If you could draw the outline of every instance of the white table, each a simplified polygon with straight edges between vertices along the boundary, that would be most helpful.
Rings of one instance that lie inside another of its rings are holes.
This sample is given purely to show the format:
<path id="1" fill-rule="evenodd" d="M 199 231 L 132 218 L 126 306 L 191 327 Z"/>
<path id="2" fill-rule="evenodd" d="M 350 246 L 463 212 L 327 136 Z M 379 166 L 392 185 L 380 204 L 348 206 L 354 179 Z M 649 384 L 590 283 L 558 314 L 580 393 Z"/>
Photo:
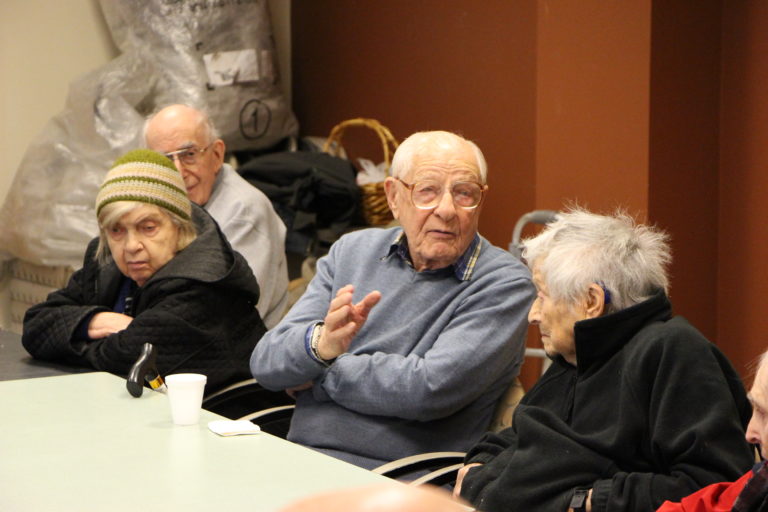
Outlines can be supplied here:
<path id="1" fill-rule="evenodd" d="M 0 511 L 79 511 L 101 510 L 138 512 L 153 511 L 228 511 L 232 510 L 271 511 L 300 497 L 325 490 L 391 481 L 384 477 L 264 433 L 246 436 L 220 437 L 207 430 L 208 421 L 222 418 L 203 409 L 199 425 L 182 427 L 172 425 L 167 395 L 147 390 L 140 398 L 132 398 L 126 390 L 124 379 L 100 372 L 0 382 Z"/>

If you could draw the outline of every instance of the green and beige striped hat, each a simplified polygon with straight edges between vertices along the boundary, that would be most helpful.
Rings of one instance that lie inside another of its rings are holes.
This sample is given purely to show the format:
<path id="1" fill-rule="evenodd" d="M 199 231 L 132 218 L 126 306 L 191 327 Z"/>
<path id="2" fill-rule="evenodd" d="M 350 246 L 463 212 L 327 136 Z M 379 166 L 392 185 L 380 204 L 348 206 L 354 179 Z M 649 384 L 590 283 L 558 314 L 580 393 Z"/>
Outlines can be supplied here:
<path id="1" fill-rule="evenodd" d="M 127 153 L 117 159 L 103 181 L 96 199 L 96 212 L 97 216 L 105 205 L 119 201 L 135 201 L 157 205 L 174 213 L 187 220 L 191 218 L 191 206 L 182 177 L 172 161 L 160 153 L 146 149 L 138 149 Z"/>

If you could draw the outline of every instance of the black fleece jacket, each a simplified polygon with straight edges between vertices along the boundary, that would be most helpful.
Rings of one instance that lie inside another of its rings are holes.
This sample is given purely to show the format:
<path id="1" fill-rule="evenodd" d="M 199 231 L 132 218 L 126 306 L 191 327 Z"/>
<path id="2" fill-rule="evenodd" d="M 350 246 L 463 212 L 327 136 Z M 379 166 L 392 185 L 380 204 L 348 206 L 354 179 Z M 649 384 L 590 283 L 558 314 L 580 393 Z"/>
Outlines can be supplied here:
<path id="1" fill-rule="evenodd" d="M 751 467 L 754 459 L 743 433 L 751 412 L 741 380 L 724 355 L 681 317 L 671 317 L 671 305 L 662 291 L 649 300 L 616 313 L 575 323 L 577 368 L 558 357 L 516 408 L 511 427 L 497 434 L 487 434 L 466 456 L 466 463 L 483 463 L 469 471 L 462 484 L 462 495 L 483 512 L 510 511 L 565 512 L 576 487 L 592 488 L 592 512 L 653 511 L 666 499 L 677 500 L 708 484 L 736 479 Z"/>
<path id="2" fill-rule="evenodd" d="M 101 266 L 94 259 L 98 239 L 91 240 L 86 251 L 83 268 L 74 273 L 66 287 L 50 294 L 44 302 L 30 308 L 25 315 L 22 344 L 34 358 L 86 366 L 124 376 L 138 357 L 144 342 L 154 343 L 158 354 L 158 369 L 162 375 L 178 372 L 204 373 L 208 376 L 206 393 L 229 383 L 251 377 L 248 364 L 251 352 L 266 329 L 255 307 L 259 296 L 259 287 L 251 269 L 241 255 L 233 250 L 213 219 L 201 208 L 193 205 L 193 218 L 198 235 L 192 243 L 176 255 L 132 295 L 133 320 L 127 329 L 102 339 L 92 340 L 78 339 L 78 325 L 96 312 L 112 311 L 123 276 L 113 261 Z"/>

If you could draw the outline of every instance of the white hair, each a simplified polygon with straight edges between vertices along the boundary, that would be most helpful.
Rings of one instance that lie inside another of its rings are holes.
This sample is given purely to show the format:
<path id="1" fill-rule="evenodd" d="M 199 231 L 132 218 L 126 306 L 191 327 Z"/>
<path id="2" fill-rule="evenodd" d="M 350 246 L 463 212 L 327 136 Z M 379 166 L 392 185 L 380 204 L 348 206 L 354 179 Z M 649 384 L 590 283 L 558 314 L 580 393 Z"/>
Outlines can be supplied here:
<path id="1" fill-rule="evenodd" d="M 610 303 L 605 306 L 607 311 L 617 311 L 645 301 L 660 290 L 668 291 L 669 284 L 667 269 L 671 261 L 671 251 L 668 243 L 669 235 L 654 227 L 638 224 L 621 209 L 611 216 L 598 215 L 575 207 L 561 214 L 537 236 L 523 241 L 523 256 L 532 270 L 536 267 L 541 274 L 548 293 L 553 300 L 564 301 L 568 304 L 576 304 L 584 295 L 591 284 L 599 284 L 610 293 Z"/>
<path id="2" fill-rule="evenodd" d="M 462 150 L 464 145 L 469 145 L 475 156 L 481 182 L 485 185 L 487 178 L 487 164 L 481 150 L 475 143 L 456 134 L 444 131 L 429 131 L 425 132 L 416 132 L 405 139 L 398 147 L 392 159 L 392 176 L 401 179 L 406 176 L 417 156 L 431 153 L 437 145 L 447 149 Z"/>

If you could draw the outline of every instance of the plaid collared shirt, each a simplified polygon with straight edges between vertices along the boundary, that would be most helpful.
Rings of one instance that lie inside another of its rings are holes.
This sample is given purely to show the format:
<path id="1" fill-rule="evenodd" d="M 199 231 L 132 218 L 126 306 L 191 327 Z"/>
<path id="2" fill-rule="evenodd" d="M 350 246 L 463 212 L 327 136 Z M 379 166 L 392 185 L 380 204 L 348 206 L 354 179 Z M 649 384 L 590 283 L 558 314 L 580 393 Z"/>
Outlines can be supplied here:
<path id="1" fill-rule="evenodd" d="M 476 262 L 480 254 L 482 245 L 479 234 L 476 233 L 470 245 L 454 264 L 451 265 L 456 278 L 462 281 L 466 281 L 470 280 L 475 267 Z M 401 230 L 390 246 L 387 255 L 381 259 L 389 258 L 392 254 L 396 254 L 410 266 L 413 267 L 406 237 L 404 231 Z"/>

